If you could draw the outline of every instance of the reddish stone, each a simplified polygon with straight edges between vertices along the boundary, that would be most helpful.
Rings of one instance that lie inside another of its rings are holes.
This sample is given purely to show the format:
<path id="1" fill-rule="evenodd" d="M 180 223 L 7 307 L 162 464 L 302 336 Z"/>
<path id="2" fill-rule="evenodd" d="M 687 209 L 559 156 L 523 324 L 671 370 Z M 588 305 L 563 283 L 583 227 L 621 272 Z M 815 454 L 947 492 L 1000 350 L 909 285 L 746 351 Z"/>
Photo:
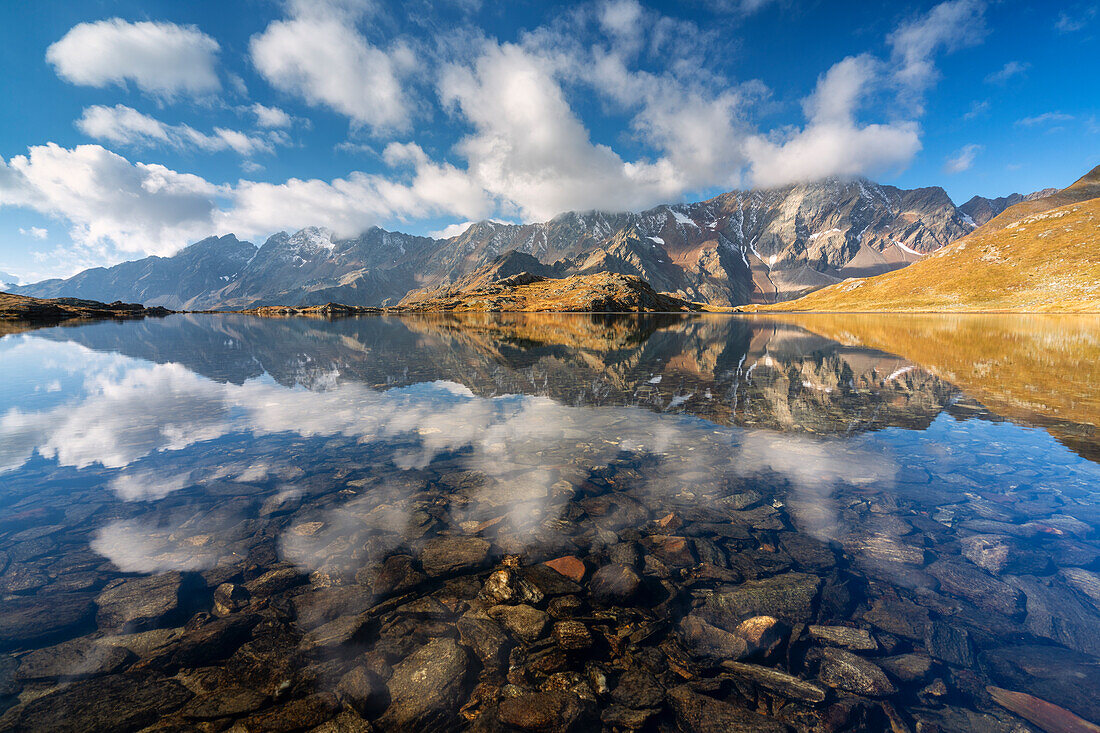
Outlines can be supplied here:
<path id="1" fill-rule="evenodd" d="M 695 564 L 695 558 L 689 541 L 683 537 L 674 536 L 654 537 L 656 541 L 652 551 L 662 562 L 677 567 L 685 567 Z"/>
<path id="2" fill-rule="evenodd" d="M 564 576 L 576 582 L 580 582 L 584 577 L 586 573 L 586 568 L 583 562 L 575 556 L 565 556 L 554 560 L 546 561 L 544 564 Z"/>
<path id="3" fill-rule="evenodd" d="M 657 525 L 666 530 L 675 530 L 681 526 L 681 522 L 675 513 L 670 513 L 655 522 Z"/>

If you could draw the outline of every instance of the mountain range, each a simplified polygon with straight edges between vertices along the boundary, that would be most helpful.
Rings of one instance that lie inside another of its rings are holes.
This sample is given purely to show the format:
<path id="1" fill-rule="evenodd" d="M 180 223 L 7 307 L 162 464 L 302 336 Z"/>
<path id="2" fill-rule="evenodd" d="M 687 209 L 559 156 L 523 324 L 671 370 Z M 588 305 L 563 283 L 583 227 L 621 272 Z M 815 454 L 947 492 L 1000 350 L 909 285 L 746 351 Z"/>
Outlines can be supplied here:
<path id="1" fill-rule="evenodd" d="M 816 311 L 955 311 L 1100 312 L 1100 165 L 1068 187 L 1037 199 L 1025 198 L 1000 212 L 975 231 L 908 268 L 865 279 L 855 279 L 821 289 L 792 302 L 762 307 L 773 310 Z"/>
<path id="2" fill-rule="evenodd" d="M 239 309 L 270 305 L 304 306 L 335 302 L 357 305 L 392 305 L 412 293 L 428 294 L 446 290 L 512 251 L 530 256 L 525 270 L 552 278 L 605 272 L 639 276 L 658 290 L 688 300 L 722 306 L 783 301 L 851 277 L 864 277 L 902 268 L 956 240 L 1003 211 L 1011 199 L 1032 200 L 1045 192 L 1001 199 L 976 198 L 957 208 L 942 188 L 899 189 L 862 179 L 828 180 L 765 190 L 733 191 L 694 204 L 664 205 L 639 213 L 568 212 L 546 222 L 520 225 L 480 221 L 455 237 L 436 239 L 373 228 L 355 238 L 338 238 L 329 230 L 311 226 L 292 234 L 278 232 L 258 247 L 229 234 L 194 243 L 171 257 L 150 257 L 106 268 L 92 268 L 67 279 L 56 279 L 8 289 L 15 293 L 42 298 L 67 297 L 134 302 L 177 309 Z"/>

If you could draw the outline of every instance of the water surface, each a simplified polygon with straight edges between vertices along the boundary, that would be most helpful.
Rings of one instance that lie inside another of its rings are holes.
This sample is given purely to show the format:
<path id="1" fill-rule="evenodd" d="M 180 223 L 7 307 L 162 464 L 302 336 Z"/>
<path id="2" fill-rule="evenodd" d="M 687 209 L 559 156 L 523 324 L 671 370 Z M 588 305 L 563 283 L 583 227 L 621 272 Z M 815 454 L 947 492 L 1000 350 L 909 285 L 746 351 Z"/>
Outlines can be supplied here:
<path id="1" fill-rule="evenodd" d="M 364 719 L 383 729 L 526 729 L 762 730 L 1040 730 L 1005 708 L 999 688 L 1029 693 L 1094 722 L 1100 721 L 1100 387 L 1100 320 L 1088 317 L 928 316 L 789 317 L 488 315 L 326 320 L 184 316 L 11 332 L 0 341 L 0 679 L 1 729 L 305 730 L 366 730 Z"/>

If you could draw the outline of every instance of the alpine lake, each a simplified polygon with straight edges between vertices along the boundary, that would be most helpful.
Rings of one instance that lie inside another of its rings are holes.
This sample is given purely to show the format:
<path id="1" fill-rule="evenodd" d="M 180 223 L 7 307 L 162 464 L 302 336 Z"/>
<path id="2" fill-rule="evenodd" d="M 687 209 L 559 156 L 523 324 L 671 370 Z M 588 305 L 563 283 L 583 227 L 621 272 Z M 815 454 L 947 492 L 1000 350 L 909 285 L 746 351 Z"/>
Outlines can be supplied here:
<path id="1" fill-rule="evenodd" d="M 222 314 L 31 328 L 5 322 L 0 343 L 0 730 L 39 731 L 849 731 L 1096 731 L 1100 709 L 1100 316 L 826 315 L 801 316 L 489 314 L 311 319 Z"/>

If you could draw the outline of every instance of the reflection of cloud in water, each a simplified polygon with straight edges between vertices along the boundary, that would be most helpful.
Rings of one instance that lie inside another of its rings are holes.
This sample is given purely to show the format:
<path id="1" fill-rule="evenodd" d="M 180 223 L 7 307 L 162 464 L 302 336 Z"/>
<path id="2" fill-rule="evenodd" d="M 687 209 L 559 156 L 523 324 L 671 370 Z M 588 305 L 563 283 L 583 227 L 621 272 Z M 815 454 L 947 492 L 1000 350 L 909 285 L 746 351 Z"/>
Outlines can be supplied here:
<path id="1" fill-rule="evenodd" d="M 125 471 L 110 482 L 109 488 L 121 499 L 125 501 L 150 500 L 160 499 L 193 483 L 190 473 L 186 473 L 174 475 L 163 475 L 153 470 Z"/>
<path id="2" fill-rule="evenodd" d="M 133 519 L 129 520 L 116 520 L 99 529 L 90 544 L 92 550 L 109 559 L 123 572 L 157 573 L 171 570 L 198 571 L 214 567 L 224 550 L 222 543 L 224 538 L 212 538 L 208 532 L 181 533 L 179 527 L 164 527 L 142 520 Z"/>
<path id="3" fill-rule="evenodd" d="M 839 533 L 837 510 L 832 494 L 839 483 L 873 483 L 880 487 L 890 487 L 896 478 L 897 464 L 883 455 L 853 447 L 852 443 L 835 439 L 814 440 L 770 432 L 745 432 L 741 442 L 740 462 L 742 470 L 749 474 L 770 470 L 785 477 L 794 489 L 787 502 L 798 529 L 821 539 L 836 539 Z"/>
<path id="4" fill-rule="evenodd" d="M 413 476 L 441 456 L 452 456 L 464 469 L 486 477 L 484 485 L 469 488 L 464 502 L 454 502 L 443 521 L 457 525 L 508 516 L 521 541 L 544 524 L 565 501 L 553 487 L 561 478 L 582 479 L 585 472 L 629 454 L 649 456 L 650 464 L 635 488 L 647 502 L 675 496 L 703 477 L 711 483 L 770 473 L 785 478 L 795 490 L 790 502 L 798 521 L 821 536 L 830 536 L 834 519 L 828 498 L 835 483 L 861 474 L 874 475 L 879 486 L 894 476 L 891 461 L 853 448 L 847 443 L 719 427 L 704 420 L 631 408 L 576 408 L 546 398 L 515 395 L 481 398 L 462 385 L 439 381 L 379 392 L 359 383 L 338 383 L 321 392 L 280 386 L 266 379 L 224 384 L 205 379 L 176 364 L 151 365 L 135 360 L 120 364 L 116 358 L 107 368 L 89 373 L 81 400 L 37 412 L 10 410 L 0 421 L 0 465 L 18 465 L 35 451 L 77 469 L 95 463 L 123 469 L 109 485 L 124 500 L 156 500 L 192 484 L 214 481 L 272 482 L 267 499 L 274 506 L 301 494 L 278 457 L 258 448 L 226 460 L 219 450 L 208 451 L 182 468 L 172 466 L 172 453 L 232 434 L 259 436 L 286 434 L 309 438 L 344 436 L 362 444 L 391 440 L 390 467 L 374 466 L 376 482 L 338 508 L 326 507 L 310 518 L 308 509 L 299 510 L 279 541 L 285 557 L 312 571 L 334 562 L 349 566 L 362 562 L 366 540 L 376 537 L 370 551 L 384 551 L 403 541 L 413 515 L 410 498 L 424 487 Z M 213 561 L 218 551 L 204 551 L 211 525 L 189 520 L 204 531 L 169 532 L 136 520 L 119 520 L 101 529 L 93 547 L 127 570 L 197 569 Z M 63 343 L 57 349 L 80 349 Z"/>

